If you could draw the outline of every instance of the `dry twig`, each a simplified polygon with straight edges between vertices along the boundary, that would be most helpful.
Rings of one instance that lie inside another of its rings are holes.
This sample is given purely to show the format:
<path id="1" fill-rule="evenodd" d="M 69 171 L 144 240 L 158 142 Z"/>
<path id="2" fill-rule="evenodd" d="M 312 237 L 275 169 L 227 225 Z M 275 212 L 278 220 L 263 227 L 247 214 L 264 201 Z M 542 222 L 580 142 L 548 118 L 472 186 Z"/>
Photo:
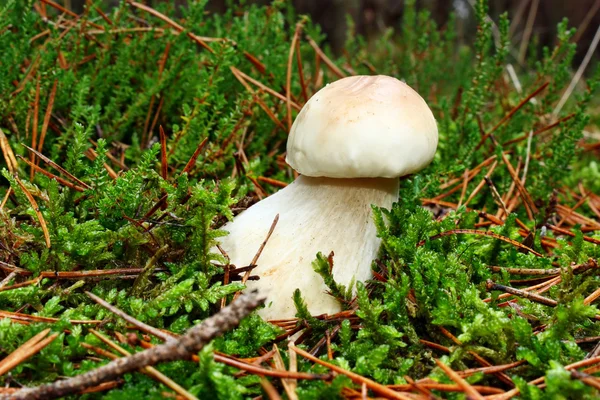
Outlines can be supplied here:
<path id="1" fill-rule="evenodd" d="M 84 374 L 50 384 L 21 390 L 11 395 L 11 399 L 50 399 L 65 396 L 116 378 L 126 373 L 163 362 L 188 359 L 200 350 L 214 338 L 236 327 L 243 318 L 250 314 L 253 310 L 264 302 L 264 298 L 260 296 L 255 292 L 245 294 L 220 311 L 189 330 L 180 338 L 141 352 L 115 360 L 104 366 Z"/>

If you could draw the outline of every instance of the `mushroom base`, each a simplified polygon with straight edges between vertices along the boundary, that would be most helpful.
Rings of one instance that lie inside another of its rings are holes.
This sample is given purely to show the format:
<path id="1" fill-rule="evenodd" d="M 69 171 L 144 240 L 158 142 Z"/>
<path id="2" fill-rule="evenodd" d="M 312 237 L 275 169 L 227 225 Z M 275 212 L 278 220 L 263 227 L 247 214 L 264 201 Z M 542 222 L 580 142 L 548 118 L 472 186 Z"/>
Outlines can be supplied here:
<path id="1" fill-rule="evenodd" d="M 334 251 L 333 275 L 336 282 L 348 286 L 353 279 L 363 281 L 372 278 L 371 262 L 377 255 L 380 243 L 372 217 L 371 205 L 389 208 L 398 197 L 398 179 L 374 178 L 348 179 L 320 178 L 300 176 L 292 184 L 249 208 L 222 228 L 230 233 L 222 239 L 221 246 L 227 253 L 232 263 L 238 267 L 248 265 L 266 236 L 275 216 L 279 213 L 279 220 L 252 273 L 259 276 L 260 280 L 247 282 L 248 289 L 256 289 L 267 295 L 266 307 L 257 312 L 265 319 L 277 319 L 294 318 L 296 311 L 292 298 L 295 289 L 299 289 L 312 315 L 337 313 L 342 308 L 337 300 L 327 293 L 328 289 L 323 280 L 313 269 L 311 265 L 319 251 L 326 255 Z"/>

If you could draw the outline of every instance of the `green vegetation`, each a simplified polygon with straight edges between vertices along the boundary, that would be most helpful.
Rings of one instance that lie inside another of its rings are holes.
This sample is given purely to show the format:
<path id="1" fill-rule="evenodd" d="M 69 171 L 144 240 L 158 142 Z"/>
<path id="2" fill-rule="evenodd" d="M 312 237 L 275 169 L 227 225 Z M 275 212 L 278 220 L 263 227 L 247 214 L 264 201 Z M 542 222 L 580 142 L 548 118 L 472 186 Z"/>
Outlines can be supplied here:
<path id="1" fill-rule="evenodd" d="M 0 6 L 0 169 L 0 267 L 9 280 L 0 284 L 0 350 L 2 359 L 47 327 L 58 336 L 38 353 L 1 377 L 9 387 L 31 386 L 86 372 L 108 361 L 81 345 L 105 346 L 89 329 L 97 329 L 132 352 L 143 349 L 126 335 L 138 332 L 84 295 L 88 290 L 149 325 L 179 333 L 219 310 L 222 301 L 243 288 L 238 275 L 225 274 L 226 257 L 213 253 L 224 222 L 257 199 L 277 190 L 272 181 L 291 182 L 294 173 L 283 161 L 287 132 L 288 57 L 298 18 L 284 0 L 267 7 L 231 7 L 225 15 L 206 15 L 203 0 L 176 10 L 165 1 L 154 15 L 138 5 L 125 3 L 110 11 L 97 2 L 78 18 L 36 1 L 9 1 Z M 584 129 L 600 121 L 592 111 L 600 69 L 569 100 L 557 116 L 552 114 L 572 76 L 573 30 L 561 22 L 556 47 L 533 55 L 520 69 L 518 90 L 504 67 L 511 61 L 508 18 L 502 17 L 493 36 L 484 0 L 476 4 L 479 25 L 473 47 L 458 46 L 452 21 L 441 29 L 409 0 L 401 28 L 370 44 L 350 33 L 344 56 L 329 66 L 314 50 L 324 35 L 306 19 L 297 43 L 303 71 L 292 57 L 290 99 L 297 104 L 340 74 L 387 74 L 403 79 L 426 99 L 438 121 L 441 145 L 430 168 L 401 182 L 400 202 L 391 210 L 373 209 L 383 244 L 380 259 L 373 263 L 376 280 L 356 286 L 356 298 L 338 318 L 321 319 L 308 315 L 300 293 L 292 294 L 299 309 L 297 325 L 305 328 L 300 347 L 327 361 L 327 336 L 331 341 L 332 363 L 382 384 L 406 384 L 406 377 L 454 383 L 434 362 L 437 358 L 456 371 L 479 367 L 481 357 L 494 365 L 524 361 L 501 374 L 474 373 L 468 383 L 510 390 L 513 381 L 523 399 L 596 399 L 599 391 L 564 367 L 582 360 L 594 347 L 600 334 L 599 312 L 590 296 L 599 287 L 600 229 L 600 172 L 597 146 L 583 136 Z M 253 315 L 199 353 L 199 362 L 179 361 L 156 367 L 199 398 L 250 399 L 263 393 L 261 378 L 214 361 L 213 350 L 241 358 L 256 357 L 296 324 L 270 324 Z M 110 390 L 86 394 L 82 398 L 162 398 L 169 389 L 141 373 L 127 374 Z M 350 397 L 362 388 L 341 374 L 330 380 L 298 381 L 297 395 L 302 399 Z M 505 299 L 503 285 L 523 289 L 543 282 L 541 295 L 550 303 L 520 295 Z M 328 259 L 320 254 L 313 264 L 337 296 L 352 297 L 330 278 Z M 298 355 L 298 371 L 326 374 L 330 370 Z M 26 149 L 30 146 L 69 172 L 69 176 Z M 444 398 L 466 398 L 463 393 L 435 391 Z M 289 361 L 284 340 L 278 343 L 286 366 Z M 545 376 L 545 389 L 526 383 Z M 166 151 L 161 151 L 159 126 L 165 131 Z M 275 91 L 279 98 L 256 85 L 251 78 Z M 554 270 L 544 275 L 514 269 Z M 269 378 L 277 391 L 284 393 L 279 379 Z M 26 160 L 53 175 L 35 172 Z M 200 147 L 197 161 L 187 164 Z"/>

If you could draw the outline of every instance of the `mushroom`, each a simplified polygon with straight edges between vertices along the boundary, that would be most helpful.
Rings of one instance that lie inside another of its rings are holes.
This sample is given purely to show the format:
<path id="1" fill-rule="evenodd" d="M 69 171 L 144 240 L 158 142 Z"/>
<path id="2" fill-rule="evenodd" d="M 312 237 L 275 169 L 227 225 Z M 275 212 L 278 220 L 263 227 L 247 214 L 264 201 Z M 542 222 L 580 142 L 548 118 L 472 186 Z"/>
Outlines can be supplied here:
<path id="1" fill-rule="evenodd" d="M 294 121 L 287 143 L 287 163 L 301 175 L 290 185 L 247 209 L 222 228 L 230 233 L 222 239 L 221 245 L 234 265 L 247 265 L 264 240 L 275 217 L 279 214 L 279 220 L 260 256 L 257 267 L 252 271 L 261 279 L 247 282 L 248 289 L 257 289 L 267 295 L 266 307 L 258 312 L 265 319 L 293 318 L 296 312 L 292 297 L 294 290 L 299 288 L 312 315 L 337 313 L 341 308 L 339 302 L 329 294 L 321 276 L 314 271 L 311 264 L 317 252 L 335 252 L 335 263 L 332 273 L 336 282 L 348 286 L 353 280 L 364 281 L 372 277 L 371 262 L 377 255 L 380 243 L 371 214 L 371 205 L 388 208 L 399 198 L 399 177 L 419 171 L 433 160 L 438 140 L 438 131 L 433 114 L 419 94 L 400 80 L 386 76 L 355 76 L 341 79 L 324 87 L 309 99 Z"/>

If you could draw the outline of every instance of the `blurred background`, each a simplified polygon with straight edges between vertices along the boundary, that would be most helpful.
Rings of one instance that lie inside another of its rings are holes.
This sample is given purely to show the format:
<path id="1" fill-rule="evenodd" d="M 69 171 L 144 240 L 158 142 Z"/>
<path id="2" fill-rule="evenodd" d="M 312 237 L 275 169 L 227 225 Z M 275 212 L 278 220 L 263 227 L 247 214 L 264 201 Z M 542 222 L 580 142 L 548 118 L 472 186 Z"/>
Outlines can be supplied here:
<path id="1" fill-rule="evenodd" d="M 496 22 L 500 14 L 508 12 L 511 23 L 511 38 L 515 50 L 514 54 L 521 62 L 527 53 L 530 45 L 539 50 L 544 46 L 552 45 L 556 37 L 556 26 L 564 18 L 568 18 L 570 26 L 576 28 L 577 32 L 572 40 L 578 43 L 578 52 L 574 63 L 579 63 L 592 43 L 596 31 L 600 25 L 600 0 L 489 0 L 489 16 Z M 389 28 L 399 28 L 404 8 L 405 0 L 277 0 L 291 2 L 299 14 L 306 14 L 319 24 L 327 35 L 327 40 L 333 51 L 338 55 L 342 53 L 350 19 L 358 33 L 371 40 Z M 438 25 L 443 27 L 452 11 L 456 16 L 458 23 L 458 37 L 467 44 L 474 35 L 474 5 L 476 0 L 416 0 L 418 9 L 427 9 Z M 209 0 L 207 9 L 212 12 L 222 13 L 229 7 L 243 8 L 245 4 L 269 4 L 273 0 Z M 63 0 L 63 4 L 74 11 L 81 12 L 87 0 Z M 165 0 L 139 0 L 148 5 L 154 5 Z M 185 6 L 187 0 L 170 1 L 177 6 Z M 118 0 L 104 0 L 110 4 L 118 5 Z M 596 60 L 600 51 L 596 50 Z"/>

